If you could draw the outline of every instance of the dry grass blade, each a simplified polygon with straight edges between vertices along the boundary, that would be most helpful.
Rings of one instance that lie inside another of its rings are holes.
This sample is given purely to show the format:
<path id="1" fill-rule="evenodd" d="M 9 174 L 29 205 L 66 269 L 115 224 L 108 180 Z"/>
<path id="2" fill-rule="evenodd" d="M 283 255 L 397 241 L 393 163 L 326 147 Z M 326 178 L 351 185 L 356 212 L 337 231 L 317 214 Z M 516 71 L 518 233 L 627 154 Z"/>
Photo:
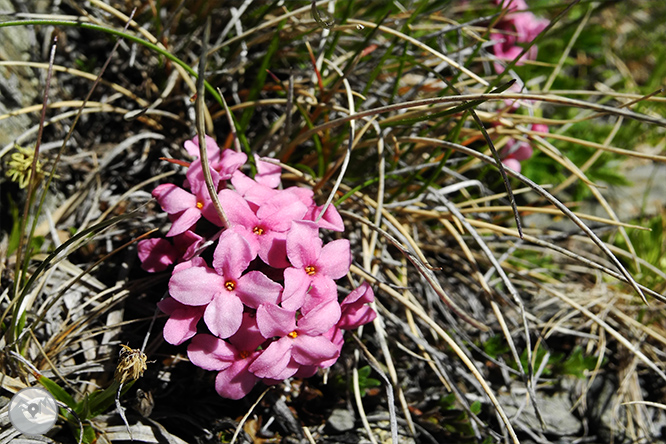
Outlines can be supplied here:
<path id="1" fill-rule="evenodd" d="M 561 202 L 540 186 L 521 174 L 514 171 L 509 171 L 509 174 L 517 178 L 529 186 L 556 207 L 571 220 L 605 253 L 631 285 L 644 302 L 648 304 L 643 292 L 636 281 L 608 248 L 588 226 Z M 410 137 L 402 139 L 407 142 L 421 143 L 445 146 L 483 160 L 487 163 L 492 164 L 494 160 L 490 157 L 463 146 L 445 141 L 435 139 Z"/>

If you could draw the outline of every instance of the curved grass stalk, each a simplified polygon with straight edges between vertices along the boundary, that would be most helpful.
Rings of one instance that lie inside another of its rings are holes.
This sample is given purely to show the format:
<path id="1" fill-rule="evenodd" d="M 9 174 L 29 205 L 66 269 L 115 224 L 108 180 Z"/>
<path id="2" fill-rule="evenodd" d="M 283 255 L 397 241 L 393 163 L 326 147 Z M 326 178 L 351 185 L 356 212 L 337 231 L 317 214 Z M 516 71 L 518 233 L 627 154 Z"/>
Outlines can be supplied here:
<path id="1" fill-rule="evenodd" d="M 521 174 L 507 168 L 508 174 L 519 179 L 521 181 L 532 188 L 539 194 L 562 211 L 562 213 L 570 219 L 606 254 L 613 264 L 617 267 L 621 274 L 625 276 L 630 284 L 646 305 L 647 301 L 643 292 L 635 280 L 617 258 L 589 227 L 560 201 L 537 184 Z M 436 139 L 417 137 L 405 137 L 400 139 L 404 142 L 440 145 L 480 159 L 489 164 L 494 164 L 494 159 L 467 147 L 457 144 L 442 140 Z"/>
<path id="2" fill-rule="evenodd" d="M 529 242 L 557 252 L 563 255 L 571 258 L 585 265 L 601 271 L 606 274 L 626 283 L 630 283 L 625 276 L 618 272 L 557 245 L 526 233 L 524 236 L 524 240 Z M 517 231 L 511 228 L 504 227 L 475 219 L 466 219 L 470 224 L 478 228 L 483 229 L 489 232 L 503 234 L 517 238 L 519 237 Z M 666 297 L 651 289 L 640 284 L 638 284 L 643 291 L 661 301 L 666 303 Z M 619 255 L 628 254 L 626 251 L 612 245 L 606 245 L 612 252 Z M 573 236 L 575 239 L 588 242 L 593 243 L 588 237 L 581 236 L 581 240 L 577 236 Z M 664 279 L 666 279 L 666 275 L 652 265 L 651 272 L 662 273 Z M 649 268 L 651 265 L 644 260 L 639 258 L 641 265 Z"/>
<path id="3" fill-rule="evenodd" d="M 539 101 L 560 105 L 590 109 L 599 113 L 604 113 L 621 116 L 635 120 L 666 127 L 666 119 L 654 117 L 618 108 L 610 107 L 573 99 L 551 95 L 519 94 L 491 94 L 466 94 L 417 100 L 378 107 L 373 109 L 358 112 L 354 115 L 339 118 L 319 125 L 299 135 L 291 142 L 290 146 L 296 146 L 316 134 L 329 129 L 337 127 L 347 122 L 378 114 L 382 114 L 400 110 L 443 103 L 459 104 L 464 102 L 489 101 L 494 101 L 510 99 L 519 99 Z M 533 132 L 538 135 L 544 135 L 542 133 Z"/>
<path id="4" fill-rule="evenodd" d="M 144 46 L 149 49 L 167 58 L 182 68 L 193 77 L 198 78 L 198 73 L 186 63 L 159 45 L 150 42 L 129 33 L 112 28 L 85 22 L 62 20 L 20 20 L 18 21 L 12 21 L 0 22 L 0 28 L 14 26 L 40 25 L 43 26 L 65 26 L 77 27 L 102 32 L 116 36 Z M 207 81 L 204 81 L 205 89 L 222 105 L 221 99 L 216 89 L 210 85 Z"/>
<path id="5" fill-rule="evenodd" d="M 508 417 L 483 376 L 471 360 L 454 340 L 420 307 L 413 303 L 389 286 L 379 281 L 373 276 L 353 264 L 351 266 L 351 272 L 377 286 L 414 313 L 431 328 L 435 331 L 440 338 L 444 340 L 470 371 L 479 383 L 490 400 L 505 426 L 511 438 L 515 444 L 519 444 L 520 442 L 514 430 Z"/>
<path id="6" fill-rule="evenodd" d="M 140 106 L 144 107 L 149 105 L 149 103 L 143 99 L 139 97 L 129 90 L 116 83 L 104 80 L 99 82 L 110 87 L 116 91 L 137 102 Z M 90 80 L 94 81 L 97 76 L 77 69 L 59 65 L 53 65 L 53 70 L 57 72 L 62 72 Z M 17 61 L 0 61 L 0 66 L 14 66 L 44 69 L 48 69 L 48 64 L 39 62 Z M 4 116 L 0 116 L 1 120 Z"/>

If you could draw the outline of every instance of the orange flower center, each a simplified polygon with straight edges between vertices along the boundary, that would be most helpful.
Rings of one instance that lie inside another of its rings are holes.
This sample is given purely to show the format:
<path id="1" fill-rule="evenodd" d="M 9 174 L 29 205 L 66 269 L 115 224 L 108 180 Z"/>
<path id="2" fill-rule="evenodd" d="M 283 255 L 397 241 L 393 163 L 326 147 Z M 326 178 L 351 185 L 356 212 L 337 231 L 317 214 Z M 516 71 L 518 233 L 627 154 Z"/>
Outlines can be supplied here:
<path id="1" fill-rule="evenodd" d="M 291 332 L 287 335 L 293 339 L 297 338 L 298 337 L 298 333 L 295 331 L 293 331 Z"/>
<path id="2" fill-rule="evenodd" d="M 250 356 L 250 352 L 244 350 L 239 353 L 241 359 L 245 359 Z"/>
<path id="3" fill-rule="evenodd" d="M 233 291 L 235 288 L 236 284 L 235 282 L 230 280 L 230 281 L 225 282 L 224 287 L 229 291 Z"/>
<path id="4" fill-rule="evenodd" d="M 258 227 L 254 227 L 252 231 L 253 231 L 253 233 L 257 235 L 261 235 L 264 234 L 264 229 L 260 227 L 256 226 Z"/>
<path id="5" fill-rule="evenodd" d="M 203 202 L 197 201 L 196 206 L 198 209 L 202 209 L 204 205 Z"/>
<path id="6" fill-rule="evenodd" d="M 306 266 L 305 269 L 306 273 L 311 276 L 315 274 L 316 273 L 316 269 L 315 267 L 310 265 L 311 266 Z"/>

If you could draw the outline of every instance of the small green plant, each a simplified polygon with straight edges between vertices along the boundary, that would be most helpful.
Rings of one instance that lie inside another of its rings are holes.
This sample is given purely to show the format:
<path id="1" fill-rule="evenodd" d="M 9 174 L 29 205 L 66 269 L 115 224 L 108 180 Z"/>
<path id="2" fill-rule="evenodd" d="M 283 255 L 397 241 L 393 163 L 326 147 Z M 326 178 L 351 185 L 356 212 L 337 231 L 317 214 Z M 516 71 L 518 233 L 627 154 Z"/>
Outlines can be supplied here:
<path id="1" fill-rule="evenodd" d="M 93 425 L 93 419 L 108 410 L 114 403 L 120 384 L 115 378 L 110 386 L 105 389 L 99 389 L 89 394 L 85 394 L 83 398 L 78 402 L 64 389 L 54 381 L 40 374 L 36 380 L 41 384 L 54 396 L 56 400 L 66 405 L 69 409 L 61 408 L 61 414 L 72 431 L 75 438 L 82 436 L 82 442 L 86 444 L 92 444 L 98 439 L 98 435 Z M 121 395 L 126 393 L 135 381 L 131 381 L 123 386 Z M 82 425 L 83 431 L 80 430 Z"/>
<path id="2" fill-rule="evenodd" d="M 381 386 L 381 382 L 378 380 L 370 376 L 372 371 L 371 366 L 363 366 L 358 371 L 358 377 L 361 396 L 365 396 L 366 392 L 371 389 L 377 387 Z"/>

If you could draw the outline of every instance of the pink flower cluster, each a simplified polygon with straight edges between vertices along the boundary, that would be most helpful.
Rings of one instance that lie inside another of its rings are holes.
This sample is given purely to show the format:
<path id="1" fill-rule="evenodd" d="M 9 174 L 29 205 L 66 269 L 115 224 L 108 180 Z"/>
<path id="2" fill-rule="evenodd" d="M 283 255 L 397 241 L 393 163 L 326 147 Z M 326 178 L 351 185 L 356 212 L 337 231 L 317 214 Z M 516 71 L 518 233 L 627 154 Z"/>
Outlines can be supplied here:
<path id="1" fill-rule="evenodd" d="M 169 296 L 157 305 L 168 317 L 163 333 L 166 341 L 177 346 L 189 340 L 188 355 L 192 363 L 204 369 L 218 372 L 215 387 L 221 396 L 233 399 L 243 398 L 260 380 L 267 384 L 275 384 L 289 377 L 308 377 L 336 362 L 343 344 L 343 330 L 356 328 L 373 320 L 377 314 L 368 304 L 375 299 L 370 285 L 362 284 L 339 303 L 336 281 L 348 273 L 351 263 L 350 242 L 343 238 L 324 244 L 319 235 L 319 228 L 342 232 L 344 228 L 340 214 L 330 205 L 320 219 L 321 207 L 315 204 L 312 190 L 296 187 L 281 189 L 281 167 L 255 156 L 257 174 L 252 179 L 239 170 L 248 159 L 245 154 L 219 148 L 212 138 L 206 137 L 206 149 L 218 198 L 230 224 L 225 228 L 213 205 L 204 181 L 200 159 L 189 164 L 185 189 L 169 184 L 160 185 L 152 193 L 172 222 L 167 238 L 143 240 L 138 244 L 138 253 L 144 269 L 151 272 L 161 271 L 175 263 L 169 285 Z M 184 144 L 188 154 L 199 157 L 197 138 Z"/>
<path id="2" fill-rule="evenodd" d="M 524 49 L 517 43 L 530 43 L 548 24 L 549 20 L 537 18 L 533 13 L 527 11 L 528 7 L 525 0 L 494 0 L 495 3 L 509 10 L 504 19 L 497 24 L 496 28 L 506 33 L 491 33 L 491 39 L 498 42 L 492 47 L 497 58 L 508 61 L 515 59 Z M 501 152 L 503 164 L 517 172 L 521 171 L 521 162 L 530 158 L 534 151 L 529 143 L 510 138 Z M 535 60 L 537 55 L 537 48 L 534 44 L 528 51 L 516 64 L 520 65 L 525 60 Z M 534 124 L 530 127 L 534 131 L 548 133 L 548 126 L 543 124 Z M 504 65 L 496 62 L 494 66 L 499 74 L 504 71 Z M 507 105 L 513 110 L 518 109 L 517 101 L 508 101 Z M 521 91 L 517 83 L 509 89 L 515 91 Z"/>
<path id="3" fill-rule="evenodd" d="M 522 52 L 523 48 L 517 43 L 529 43 L 549 24 L 549 20 L 537 18 L 533 13 L 526 11 L 528 7 L 525 0 L 494 0 L 495 3 L 510 10 L 505 17 L 495 27 L 504 33 L 492 33 L 490 37 L 497 42 L 493 47 L 496 57 L 503 60 L 512 61 Z M 516 64 L 521 65 L 523 60 L 535 60 L 537 55 L 537 46 L 532 46 L 528 51 Z M 504 71 L 504 67 L 499 63 L 494 64 L 496 72 L 500 73 Z"/>

